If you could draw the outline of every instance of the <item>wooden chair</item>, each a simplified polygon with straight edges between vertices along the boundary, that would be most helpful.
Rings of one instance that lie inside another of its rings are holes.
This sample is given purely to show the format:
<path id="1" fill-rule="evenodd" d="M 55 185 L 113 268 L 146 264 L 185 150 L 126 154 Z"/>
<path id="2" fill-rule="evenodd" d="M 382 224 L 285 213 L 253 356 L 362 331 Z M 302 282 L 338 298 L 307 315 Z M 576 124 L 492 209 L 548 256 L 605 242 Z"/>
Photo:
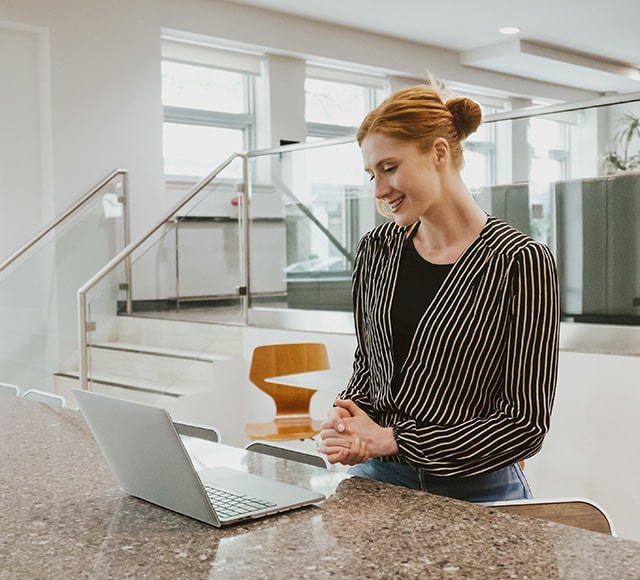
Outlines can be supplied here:
<path id="1" fill-rule="evenodd" d="M 604 509 L 591 500 L 583 498 L 564 498 L 560 499 L 508 501 L 492 502 L 483 503 L 482 505 L 506 512 L 529 516 L 606 534 L 616 536 L 615 530 L 612 521 Z"/>
<path id="2" fill-rule="evenodd" d="M 251 382 L 273 399 L 276 409 L 274 421 L 266 423 L 250 423 L 245 426 L 245 434 L 252 440 L 282 441 L 311 438 L 320 432 L 321 421 L 313 420 L 310 415 L 310 402 L 315 390 L 270 383 L 265 380 L 270 377 L 329 369 L 329 361 L 326 346 L 321 343 L 295 343 L 257 346 L 253 352 L 249 376 Z"/>

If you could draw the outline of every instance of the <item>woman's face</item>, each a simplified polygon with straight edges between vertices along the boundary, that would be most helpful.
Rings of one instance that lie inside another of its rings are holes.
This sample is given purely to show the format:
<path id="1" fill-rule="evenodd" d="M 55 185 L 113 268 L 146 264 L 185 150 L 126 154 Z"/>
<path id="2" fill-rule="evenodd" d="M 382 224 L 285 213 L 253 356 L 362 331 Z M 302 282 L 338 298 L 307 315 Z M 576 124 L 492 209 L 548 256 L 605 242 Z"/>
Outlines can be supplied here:
<path id="1" fill-rule="evenodd" d="M 408 226 L 416 222 L 421 216 L 426 214 L 439 195 L 440 187 L 437 170 L 436 156 L 433 149 L 426 153 L 421 151 L 414 143 L 401 141 L 379 133 L 373 133 L 366 136 L 361 143 L 361 150 L 363 157 L 365 170 L 375 182 L 375 198 L 385 201 L 397 224 L 401 226 Z"/>

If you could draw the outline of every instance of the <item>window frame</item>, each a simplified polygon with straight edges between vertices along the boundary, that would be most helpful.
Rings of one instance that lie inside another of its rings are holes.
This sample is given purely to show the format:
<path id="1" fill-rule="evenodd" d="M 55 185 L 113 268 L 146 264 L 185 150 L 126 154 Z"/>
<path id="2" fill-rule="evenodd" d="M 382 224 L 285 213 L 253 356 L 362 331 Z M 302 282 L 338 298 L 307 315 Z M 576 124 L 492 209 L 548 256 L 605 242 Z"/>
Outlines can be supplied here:
<path id="1" fill-rule="evenodd" d="M 366 100 L 364 110 L 368 112 L 380 103 L 389 94 L 389 82 L 387 76 L 369 74 L 358 71 L 332 68 L 307 62 L 305 80 L 311 79 L 356 86 L 366 90 L 365 96 Z M 306 114 L 305 119 L 307 130 L 307 141 L 343 137 L 356 134 L 358 124 L 351 126 L 313 121 L 306 121 Z M 307 92 L 305 81 L 305 100 Z"/>
<path id="2" fill-rule="evenodd" d="M 241 132 L 244 149 L 249 151 L 255 148 L 256 140 L 256 79 L 261 73 L 263 55 L 242 52 L 216 46 L 209 46 L 173 38 L 163 38 L 161 63 L 170 62 L 191 66 L 238 73 L 243 77 L 246 113 L 234 113 L 163 104 L 163 125 L 167 123 L 179 125 L 186 125 L 237 130 Z M 192 181 L 201 176 L 188 174 L 164 172 L 165 179 L 175 181 Z"/>

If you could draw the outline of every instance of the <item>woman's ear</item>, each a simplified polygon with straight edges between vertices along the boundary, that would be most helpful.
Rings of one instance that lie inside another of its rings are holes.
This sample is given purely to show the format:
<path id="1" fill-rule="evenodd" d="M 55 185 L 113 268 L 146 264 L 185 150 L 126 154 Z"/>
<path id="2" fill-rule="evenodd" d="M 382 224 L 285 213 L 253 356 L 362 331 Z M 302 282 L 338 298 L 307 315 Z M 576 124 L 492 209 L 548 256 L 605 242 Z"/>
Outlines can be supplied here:
<path id="1" fill-rule="evenodd" d="M 436 163 L 440 163 L 448 159 L 450 151 L 448 141 L 442 137 L 440 137 L 435 140 L 433 147 L 434 152 L 436 157 Z"/>

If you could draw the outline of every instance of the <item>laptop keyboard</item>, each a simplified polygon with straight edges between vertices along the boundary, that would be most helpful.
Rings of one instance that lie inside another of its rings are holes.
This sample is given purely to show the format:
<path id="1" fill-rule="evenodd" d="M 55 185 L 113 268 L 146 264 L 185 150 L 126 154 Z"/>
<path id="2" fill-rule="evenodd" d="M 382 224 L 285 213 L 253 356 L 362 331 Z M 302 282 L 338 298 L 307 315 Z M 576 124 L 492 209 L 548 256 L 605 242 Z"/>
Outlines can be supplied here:
<path id="1" fill-rule="evenodd" d="M 275 503 L 246 495 L 235 493 L 225 489 L 218 488 L 210 484 L 204 483 L 204 487 L 219 517 L 225 519 L 245 515 L 256 511 L 275 506 Z"/>

